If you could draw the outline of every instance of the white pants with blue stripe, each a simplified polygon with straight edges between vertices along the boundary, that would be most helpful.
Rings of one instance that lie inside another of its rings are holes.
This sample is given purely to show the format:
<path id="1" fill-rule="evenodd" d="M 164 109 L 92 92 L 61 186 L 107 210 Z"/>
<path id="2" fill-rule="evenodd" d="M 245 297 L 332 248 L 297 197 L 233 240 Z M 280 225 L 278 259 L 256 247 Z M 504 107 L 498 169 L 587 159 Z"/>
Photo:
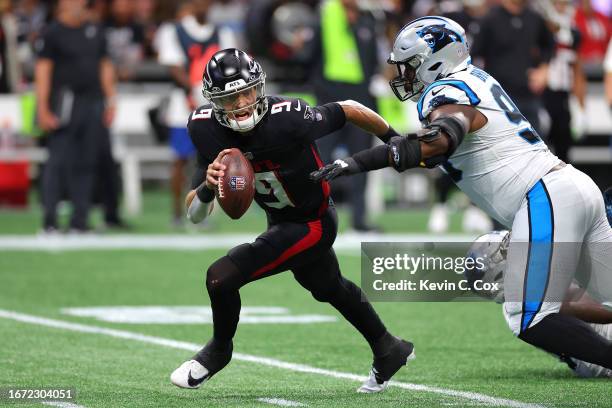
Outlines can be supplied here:
<path id="1" fill-rule="evenodd" d="M 536 324 L 548 314 L 557 313 L 571 282 L 575 281 L 594 298 L 602 302 L 612 302 L 612 228 L 607 220 L 602 193 L 589 176 L 569 165 L 561 169 L 547 174 L 529 191 L 514 219 L 506 269 L 504 279 L 504 290 L 505 294 L 504 315 L 512 331 L 517 335 Z"/>

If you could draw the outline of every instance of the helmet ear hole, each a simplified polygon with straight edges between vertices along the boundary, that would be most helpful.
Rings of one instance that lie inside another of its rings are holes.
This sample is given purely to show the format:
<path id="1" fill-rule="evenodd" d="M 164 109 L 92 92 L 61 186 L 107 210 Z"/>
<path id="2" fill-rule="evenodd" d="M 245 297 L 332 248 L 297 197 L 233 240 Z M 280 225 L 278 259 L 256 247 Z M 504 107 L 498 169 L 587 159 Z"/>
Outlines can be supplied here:
<path id="1" fill-rule="evenodd" d="M 437 62 L 428 69 L 430 71 L 434 71 L 438 69 L 441 65 L 442 64 L 441 62 Z"/>

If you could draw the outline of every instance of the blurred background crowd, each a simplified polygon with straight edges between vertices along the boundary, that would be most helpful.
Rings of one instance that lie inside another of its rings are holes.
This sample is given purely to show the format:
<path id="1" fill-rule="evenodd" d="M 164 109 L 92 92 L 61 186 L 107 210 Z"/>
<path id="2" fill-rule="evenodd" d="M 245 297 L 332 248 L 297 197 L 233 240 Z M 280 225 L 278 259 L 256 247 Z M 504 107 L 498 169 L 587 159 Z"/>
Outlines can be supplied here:
<path id="1" fill-rule="evenodd" d="M 103 227 L 129 229 L 125 219 L 142 211 L 142 185 L 168 191 L 168 222 L 180 228 L 184 222 L 182 203 L 195 153 L 184 128 L 190 111 L 204 102 L 200 93 L 202 69 L 214 51 L 229 47 L 243 48 L 260 61 L 267 73 L 266 93 L 298 96 L 313 104 L 346 99 L 355 99 L 381 113 L 398 131 L 407 132 L 420 126 L 413 105 L 396 101 L 387 83 L 396 74 L 385 62 L 396 33 L 410 20 L 425 15 L 443 15 L 458 21 L 466 30 L 474 63 L 492 73 L 557 156 L 587 172 L 603 188 L 609 184 L 612 158 L 612 2 L 608 0 L 197 0 L 0 0 L 0 204 L 25 207 L 32 196 L 43 207 L 41 228 L 50 233 L 66 229 L 78 232 L 90 231 L 89 210 L 98 203 L 103 209 Z M 460 208 L 465 232 L 486 231 L 495 226 L 483 213 L 456 197 L 451 179 L 441 173 L 415 172 L 399 177 L 384 172 L 342 180 L 333 185 L 333 197 L 348 208 L 351 226 L 358 231 L 378 230 L 372 216 L 392 207 L 431 207 L 427 225 L 432 233 L 449 230 L 449 213 Z M 372 146 L 374 138 L 348 126 L 318 144 L 326 162 Z M 59 225 L 56 215 L 64 202 L 72 204 L 69 225 Z"/>

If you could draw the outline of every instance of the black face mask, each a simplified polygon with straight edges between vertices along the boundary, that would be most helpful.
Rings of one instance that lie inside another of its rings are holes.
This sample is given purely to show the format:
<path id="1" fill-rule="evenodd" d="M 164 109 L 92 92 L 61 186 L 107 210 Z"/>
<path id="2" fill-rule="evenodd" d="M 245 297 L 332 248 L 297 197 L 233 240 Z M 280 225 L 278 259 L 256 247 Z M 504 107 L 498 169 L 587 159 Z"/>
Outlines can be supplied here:
<path id="1" fill-rule="evenodd" d="M 396 65 L 399 74 L 389 82 L 392 89 L 397 98 L 402 101 L 406 101 L 419 93 L 423 90 L 424 86 L 416 77 L 416 70 L 420 67 L 421 63 L 420 59 L 415 56 L 404 62 L 397 62 L 389 60 L 388 63 Z"/>

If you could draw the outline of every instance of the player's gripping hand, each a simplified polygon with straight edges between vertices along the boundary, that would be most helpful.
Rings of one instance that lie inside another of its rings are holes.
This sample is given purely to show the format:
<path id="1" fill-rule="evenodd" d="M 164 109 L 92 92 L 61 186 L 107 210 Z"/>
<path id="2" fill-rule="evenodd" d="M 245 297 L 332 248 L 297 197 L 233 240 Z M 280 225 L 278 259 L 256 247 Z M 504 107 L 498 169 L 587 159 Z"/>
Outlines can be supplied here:
<path id="1" fill-rule="evenodd" d="M 350 175 L 358 173 L 362 171 L 359 166 L 353 158 L 349 157 L 344 159 L 339 159 L 330 164 L 310 173 L 310 179 L 316 182 L 320 181 L 324 179 L 329 181 L 338 177 L 346 175 Z"/>
<path id="2" fill-rule="evenodd" d="M 221 159 L 232 150 L 230 149 L 223 149 L 218 155 L 214 161 L 210 163 L 207 169 L 206 180 L 206 187 L 211 190 L 215 190 L 219 183 L 219 177 L 223 177 L 226 166 L 221 163 Z"/>

